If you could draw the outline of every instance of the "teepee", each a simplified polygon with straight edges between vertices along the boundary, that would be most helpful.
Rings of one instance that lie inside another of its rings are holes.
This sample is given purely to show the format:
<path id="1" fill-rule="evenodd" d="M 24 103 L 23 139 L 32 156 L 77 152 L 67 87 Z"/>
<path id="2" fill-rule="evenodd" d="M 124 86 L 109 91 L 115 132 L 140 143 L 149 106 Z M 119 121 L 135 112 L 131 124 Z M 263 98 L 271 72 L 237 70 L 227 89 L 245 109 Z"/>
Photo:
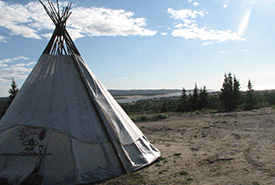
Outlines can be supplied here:
<path id="1" fill-rule="evenodd" d="M 0 121 L 0 183 L 19 184 L 29 184 L 35 181 L 39 184 L 76 184 L 97 182 L 139 169 L 154 162 L 160 156 L 160 152 L 152 145 L 138 128 L 131 120 L 111 95 L 91 71 L 81 56 L 65 28 L 65 24 L 71 13 L 71 3 L 61 11 L 57 2 L 57 9 L 50 1 L 48 7 L 41 3 L 56 27 L 50 40 L 43 53 L 4 116 Z"/>

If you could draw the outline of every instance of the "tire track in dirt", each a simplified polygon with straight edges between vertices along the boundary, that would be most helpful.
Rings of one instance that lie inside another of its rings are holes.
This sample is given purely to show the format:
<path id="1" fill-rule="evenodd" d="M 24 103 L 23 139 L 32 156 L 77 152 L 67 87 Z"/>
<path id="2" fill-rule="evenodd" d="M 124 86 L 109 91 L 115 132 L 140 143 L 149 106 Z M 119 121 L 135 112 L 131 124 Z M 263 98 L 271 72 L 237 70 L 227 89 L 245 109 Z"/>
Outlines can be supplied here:
<path id="1" fill-rule="evenodd" d="M 253 154 L 251 154 L 253 150 L 256 146 L 256 144 L 255 143 L 251 143 L 247 146 L 249 147 L 243 151 L 244 158 L 248 164 L 249 164 L 255 169 L 261 171 L 265 173 L 268 173 L 270 176 L 275 177 L 275 172 L 268 169 L 264 168 L 264 164 L 260 163 L 261 162 L 257 162 L 250 156 Z"/>
<path id="2" fill-rule="evenodd" d="M 260 132 L 259 123 L 257 123 L 255 129 L 255 131 L 258 137 L 261 138 L 261 142 L 263 145 L 264 147 L 265 145 L 264 149 L 268 152 L 269 152 L 274 155 L 275 155 L 275 146 L 271 146 L 273 145 L 271 144 L 270 143 L 266 138 L 262 132 Z M 275 123 L 274 123 L 272 128 L 271 129 L 270 133 L 271 131 L 271 133 L 275 133 L 275 131 L 274 127 Z"/>

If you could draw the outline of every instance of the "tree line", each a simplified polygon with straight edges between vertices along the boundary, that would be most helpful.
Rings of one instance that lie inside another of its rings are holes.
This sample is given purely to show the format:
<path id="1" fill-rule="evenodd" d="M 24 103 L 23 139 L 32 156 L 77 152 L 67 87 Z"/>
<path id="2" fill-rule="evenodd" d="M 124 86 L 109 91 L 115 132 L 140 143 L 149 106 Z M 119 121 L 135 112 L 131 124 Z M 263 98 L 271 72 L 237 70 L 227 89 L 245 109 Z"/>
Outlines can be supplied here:
<path id="1" fill-rule="evenodd" d="M 252 83 L 250 79 L 248 80 L 247 91 L 242 93 L 240 90 L 240 83 L 237 79 L 235 75 L 232 76 L 230 72 L 224 75 L 224 81 L 220 93 L 214 94 L 211 98 L 206 90 L 206 86 L 198 91 L 197 85 L 196 83 L 193 92 L 193 94 L 189 94 L 189 97 L 187 96 L 184 88 L 183 88 L 181 97 L 179 105 L 179 112 L 189 111 L 193 111 L 205 109 L 216 109 L 219 111 L 228 111 L 226 112 L 232 111 L 238 109 L 246 110 L 250 110 L 256 107 L 256 96 L 255 92 L 252 87 Z M 215 98 L 216 95 L 216 101 Z"/>
<path id="2" fill-rule="evenodd" d="M 236 76 L 231 74 L 230 72 L 224 75 L 224 80 L 221 88 L 219 92 L 208 92 L 205 85 L 203 88 L 198 88 L 196 82 L 192 92 L 188 94 L 184 87 L 182 88 L 182 92 L 180 97 L 176 97 L 162 98 L 147 100 L 141 100 L 132 103 L 122 104 L 121 105 L 126 112 L 130 114 L 151 113 L 178 112 L 190 112 L 207 110 L 211 111 L 222 112 L 228 112 L 236 110 L 251 110 L 255 108 L 260 108 L 266 106 L 275 105 L 275 90 L 263 91 L 254 91 L 251 80 L 249 78 L 247 85 L 247 90 L 243 92 L 240 89 L 240 83 Z"/>

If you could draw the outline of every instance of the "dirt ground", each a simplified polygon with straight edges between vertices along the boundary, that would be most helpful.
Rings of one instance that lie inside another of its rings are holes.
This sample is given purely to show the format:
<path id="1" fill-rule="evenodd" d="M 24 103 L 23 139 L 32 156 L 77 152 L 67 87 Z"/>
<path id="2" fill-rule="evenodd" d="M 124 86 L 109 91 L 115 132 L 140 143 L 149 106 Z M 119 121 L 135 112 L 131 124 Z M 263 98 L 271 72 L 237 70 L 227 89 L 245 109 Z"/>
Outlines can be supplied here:
<path id="1" fill-rule="evenodd" d="M 256 185 L 261 184 L 275 184 L 275 108 L 261 108 L 263 109 L 241 112 L 224 113 L 202 114 L 175 114 L 164 120 L 153 122 L 147 122 L 137 123 L 137 125 L 151 142 L 162 153 L 162 157 L 156 162 L 150 166 L 133 173 L 127 174 L 107 181 L 101 184 L 201 184 L 205 185 L 228 184 L 232 185 L 243 184 Z"/>

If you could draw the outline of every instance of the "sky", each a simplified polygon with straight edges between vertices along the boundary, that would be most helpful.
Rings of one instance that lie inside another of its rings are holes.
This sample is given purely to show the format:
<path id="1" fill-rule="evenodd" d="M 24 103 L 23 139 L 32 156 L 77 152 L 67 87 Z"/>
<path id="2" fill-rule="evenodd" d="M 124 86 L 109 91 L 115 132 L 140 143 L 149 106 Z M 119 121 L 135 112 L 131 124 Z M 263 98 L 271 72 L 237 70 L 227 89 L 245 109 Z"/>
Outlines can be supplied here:
<path id="1" fill-rule="evenodd" d="M 205 87 L 212 90 L 220 90 L 224 79 L 224 74 L 233 73 L 240 82 L 242 90 L 247 90 L 247 83 L 250 78 L 254 90 L 263 89 L 275 89 L 275 0 L 156 0 L 71 0 L 72 6 L 72 13 L 67 22 L 67 29 L 80 53 L 90 68 L 108 89 L 193 89 L 196 83 L 199 88 Z M 40 57 L 54 29 L 54 25 L 44 10 L 39 1 L 13 0 L 0 1 L 0 97 L 8 96 L 8 91 L 13 77 L 20 88 Z M 59 1 L 61 6 L 67 5 L 69 1 Z"/>

